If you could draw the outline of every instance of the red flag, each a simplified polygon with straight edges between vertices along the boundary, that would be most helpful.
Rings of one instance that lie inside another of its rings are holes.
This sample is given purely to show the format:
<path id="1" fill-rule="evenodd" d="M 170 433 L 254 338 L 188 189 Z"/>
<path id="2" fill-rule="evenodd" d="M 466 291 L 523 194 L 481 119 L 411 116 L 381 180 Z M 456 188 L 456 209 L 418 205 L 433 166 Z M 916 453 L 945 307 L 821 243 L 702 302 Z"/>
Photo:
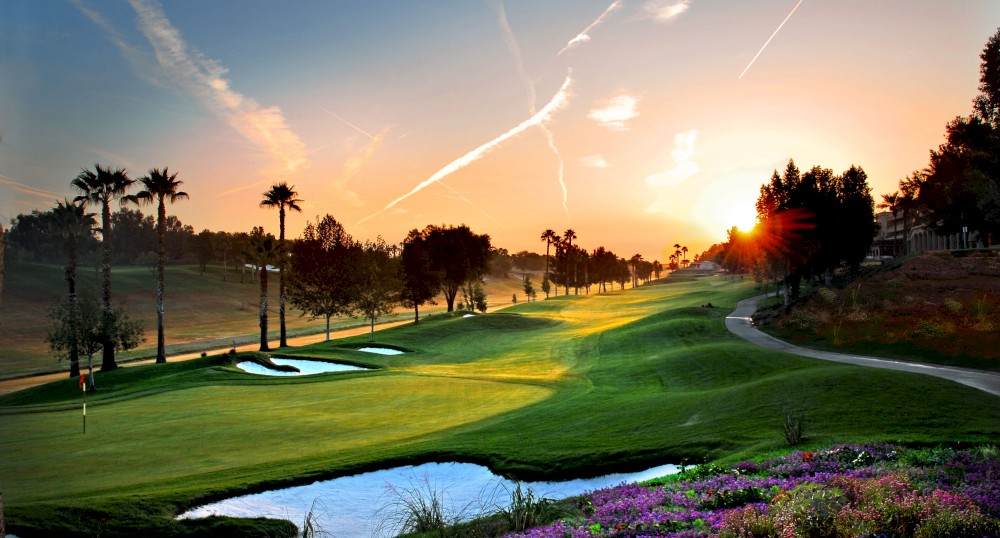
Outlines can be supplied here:
<path id="1" fill-rule="evenodd" d="M 86 376 L 84 375 L 80 375 L 79 382 L 79 386 L 82 390 L 83 389 L 85 384 L 85 380 Z"/>

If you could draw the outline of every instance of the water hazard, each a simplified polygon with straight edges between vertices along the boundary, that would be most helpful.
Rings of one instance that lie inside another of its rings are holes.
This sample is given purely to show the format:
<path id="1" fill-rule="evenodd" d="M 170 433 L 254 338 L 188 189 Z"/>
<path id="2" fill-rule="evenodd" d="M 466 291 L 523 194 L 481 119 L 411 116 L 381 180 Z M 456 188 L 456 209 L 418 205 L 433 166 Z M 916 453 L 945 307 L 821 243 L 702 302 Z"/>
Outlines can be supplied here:
<path id="1" fill-rule="evenodd" d="M 493 474 L 487 467 L 462 463 L 430 463 L 417 466 L 407 466 L 318 482 L 312 484 L 233 498 L 203 506 L 182 514 L 180 518 L 193 518 L 220 515 L 239 517 L 269 517 L 287 519 L 301 527 L 306 514 L 312 509 L 319 528 L 340 538 L 360 538 L 394 536 L 399 532 L 399 505 L 407 496 L 421 495 L 428 500 L 428 492 L 435 492 L 444 502 L 446 514 L 466 520 L 494 511 L 509 502 L 509 491 L 515 484 Z M 639 472 L 607 475 L 595 478 L 553 482 L 536 482 L 522 483 L 538 495 L 552 499 L 559 499 L 618 484 L 645 480 L 678 472 L 678 466 L 664 465 Z"/>

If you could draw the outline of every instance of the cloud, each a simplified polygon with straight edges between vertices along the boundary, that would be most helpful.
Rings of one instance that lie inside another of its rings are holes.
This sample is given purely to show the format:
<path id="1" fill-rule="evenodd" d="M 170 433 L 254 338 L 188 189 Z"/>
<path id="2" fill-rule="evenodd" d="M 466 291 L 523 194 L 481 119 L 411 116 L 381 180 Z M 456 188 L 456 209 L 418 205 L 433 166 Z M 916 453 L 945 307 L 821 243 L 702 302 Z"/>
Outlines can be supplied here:
<path id="1" fill-rule="evenodd" d="M 0 185 L 6 186 L 19 193 L 46 199 L 56 199 L 67 196 L 65 193 L 59 193 L 39 188 L 19 182 L 4 175 L 0 175 Z"/>
<path id="2" fill-rule="evenodd" d="M 576 36 L 567 42 L 563 49 L 558 52 L 557 56 L 576 46 L 591 41 L 589 33 L 602 23 L 606 18 L 621 6 L 623 0 L 616 0 L 611 4 L 595 20 Z"/>
<path id="3" fill-rule="evenodd" d="M 643 9 L 658 22 L 667 22 L 671 21 L 687 11 L 690 5 L 690 0 L 679 0 L 681 1 L 671 0 L 667 1 L 661 0 L 649 0 L 643 5 Z"/>
<path id="4" fill-rule="evenodd" d="M 368 144 L 359 152 L 349 157 L 346 161 L 339 182 L 343 184 L 353 180 L 367 162 L 371 160 L 375 152 L 382 144 L 389 131 L 388 126 L 376 135 L 372 136 Z"/>
<path id="5" fill-rule="evenodd" d="M 699 165 L 691 160 L 694 153 L 694 148 L 698 132 L 695 128 L 688 131 L 676 134 L 674 138 L 674 146 L 671 152 L 672 157 L 675 162 L 673 167 L 665 171 L 649 175 L 645 179 L 647 186 L 655 188 L 662 187 L 670 187 L 680 184 L 695 175 L 700 171 Z"/>
<path id="6" fill-rule="evenodd" d="M 74 5 L 101 28 L 107 36 L 122 52 L 140 75 L 147 79 L 154 77 L 163 86 L 178 86 L 197 100 L 203 107 L 224 120 L 242 136 L 266 153 L 289 173 L 308 165 L 306 146 L 288 126 L 281 110 L 276 107 L 264 107 L 254 100 L 232 89 L 229 82 L 224 76 L 228 70 L 219 63 L 207 57 L 184 41 L 179 32 L 168 20 L 160 4 L 152 0 L 128 0 L 138 17 L 139 28 L 152 45 L 157 65 L 155 70 L 146 65 L 149 61 L 132 46 L 98 13 L 82 5 L 78 0 L 73 0 Z"/>
<path id="7" fill-rule="evenodd" d="M 579 162 L 585 166 L 596 168 L 609 168 L 610 166 L 606 160 L 603 155 L 598 153 L 598 154 L 591 155 L 583 157 Z"/>
<path id="8" fill-rule="evenodd" d="M 620 94 L 605 101 L 598 107 L 591 110 L 587 117 L 597 122 L 602 126 L 611 130 L 622 131 L 629 130 L 625 123 L 639 115 L 637 109 L 638 99 L 626 94 Z"/>
<path id="9" fill-rule="evenodd" d="M 571 74 L 567 74 L 563 84 L 548 103 L 534 115 L 501 135 L 458 158 L 439 170 L 405 194 L 393 200 L 380 210 L 373 214 L 360 220 L 357 225 L 361 224 L 383 212 L 392 208 L 407 198 L 477 160 L 484 156 L 504 142 L 518 135 L 531 127 L 538 126 L 551 119 L 553 114 L 567 105 L 571 95 L 570 88 L 572 84 Z"/>

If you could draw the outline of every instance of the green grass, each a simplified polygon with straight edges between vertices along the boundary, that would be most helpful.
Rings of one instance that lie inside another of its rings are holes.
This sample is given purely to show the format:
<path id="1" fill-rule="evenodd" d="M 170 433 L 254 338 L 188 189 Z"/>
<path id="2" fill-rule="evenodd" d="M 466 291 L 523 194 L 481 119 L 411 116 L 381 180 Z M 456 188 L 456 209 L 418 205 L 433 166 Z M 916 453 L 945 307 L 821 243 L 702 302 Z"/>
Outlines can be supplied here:
<path id="1" fill-rule="evenodd" d="M 483 463 L 497 471 L 527 479 L 588 475 L 673 462 L 745 458 L 784 447 L 781 409 L 785 404 L 805 409 L 807 445 L 873 440 L 919 443 L 995 440 L 1000 430 L 1000 403 L 995 397 L 937 378 L 815 361 L 755 348 L 725 331 L 724 318 L 739 299 L 755 293 L 749 284 L 710 278 L 587 297 L 566 297 L 518 305 L 500 313 L 470 318 L 443 314 L 376 334 L 379 343 L 412 351 L 400 356 L 382 356 L 354 350 L 368 335 L 293 349 L 287 354 L 340 360 L 380 367 L 376 371 L 327 374 L 305 378 L 262 378 L 240 372 L 216 357 L 182 363 L 134 367 L 97 375 L 98 389 L 88 407 L 88 433 L 82 436 L 77 383 L 66 380 L 0 398 L 0 475 L 9 525 L 40 529 L 71 525 L 56 515 L 98 510 L 113 517 L 111 527 L 171 526 L 164 518 L 194 503 L 235 493 L 413 462 L 453 460 Z M 128 512 L 138 523 L 117 515 L 130 499 L 144 500 Z"/>
<path id="2" fill-rule="evenodd" d="M 176 265 L 166 267 L 165 310 L 165 337 L 168 355 L 229 347 L 234 340 L 239 346 L 259 342 L 258 313 L 259 287 L 247 270 L 245 282 L 240 282 L 240 274 L 230 266 L 224 281 L 222 266 L 209 266 L 203 276 L 196 265 Z M 61 265 L 9 261 L 6 266 L 3 307 L 0 311 L 0 342 L 4 342 L 4 352 L 0 358 L 0 379 L 69 370 L 68 363 L 52 356 L 45 341 L 52 324 L 48 316 L 49 309 L 59 301 L 65 300 L 67 289 Z M 155 295 L 155 275 L 148 266 L 115 266 L 112 271 L 114 302 L 124 302 L 132 318 L 143 322 L 146 340 L 138 349 L 118 355 L 120 362 L 134 359 L 155 357 L 156 333 Z M 488 280 L 486 288 L 490 307 L 510 304 L 512 292 L 523 298 L 520 278 Z M 325 320 L 313 320 L 288 306 L 286 324 L 290 336 L 322 333 L 325 329 Z M 101 273 L 90 266 L 78 268 L 78 290 L 82 293 L 100 294 Z M 278 286 L 275 278 L 269 287 L 269 335 L 275 341 L 278 337 Z M 357 318 L 336 318 L 331 321 L 331 330 L 368 325 L 366 320 Z M 380 321 L 412 319 L 412 310 L 400 309 L 395 314 L 382 317 Z M 437 305 L 421 309 L 421 314 L 444 311 L 445 304 L 441 299 Z"/>

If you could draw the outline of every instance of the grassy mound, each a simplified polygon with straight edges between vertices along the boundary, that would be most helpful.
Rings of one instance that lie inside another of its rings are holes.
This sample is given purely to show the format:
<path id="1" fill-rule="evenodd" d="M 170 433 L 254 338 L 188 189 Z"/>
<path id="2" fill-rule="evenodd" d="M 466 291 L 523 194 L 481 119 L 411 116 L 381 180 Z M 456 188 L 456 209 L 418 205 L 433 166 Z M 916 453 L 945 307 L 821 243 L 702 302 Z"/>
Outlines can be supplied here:
<path id="1" fill-rule="evenodd" d="M 192 505 L 236 494 L 415 462 L 460 461 L 486 464 L 496 472 L 524 479 L 553 479 L 635 469 L 661 463 L 744 457 L 785 447 L 782 425 L 785 408 L 803 412 L 806 443 L 823 445 L 872 440 L 901 442 L 988 441 L 1000 434 L 1000 408 L 995 397 L 936 378 L 802 359 L 753 347 L 725 331 L 724 318 L 739 299 L 755 293 L 748 285 L 724 279 L 708 279 L 606 294 L 521 304 L 502 313 L 469 318 L 441 315 L 378 333 L 376 344 L 410 351 L 402 355 L 382 356 L 351 349 L 367 342 L 367 335 L 283 351 L 282 355 L 333 359 L 379 368 L 373 371 L 286 378 L 256 376 L 238 371 L 218 357 L 163 365 L 139 366 L 96 375 L 98 390 L 89 401 L 87 435 L 81 434 L 80 391 L 72 379 L 0 398 L 0 473 L 9 523 L 22 537 L 40 529 L 62 531 L 74 524 L 56 515 L 96 510 L 108 519 L 108 532 L 147 525 L 151 534 L 180 532 L 168 518 Z"/>

